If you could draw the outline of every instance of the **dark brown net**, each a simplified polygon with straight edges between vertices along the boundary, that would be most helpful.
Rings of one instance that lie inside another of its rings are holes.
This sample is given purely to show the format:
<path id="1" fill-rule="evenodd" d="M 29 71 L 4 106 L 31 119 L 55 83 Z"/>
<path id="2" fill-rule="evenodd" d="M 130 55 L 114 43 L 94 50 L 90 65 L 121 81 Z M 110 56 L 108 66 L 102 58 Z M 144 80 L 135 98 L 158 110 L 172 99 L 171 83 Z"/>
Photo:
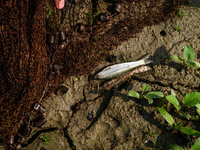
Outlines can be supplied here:
<path id="1" fill-rule="evenodd" d="M 1 0 L 0 5 L 0 40 L 0 45 L 1 49 L 0 54 L 0 84 L 1 88 L 0 93 L 0 138 L 5 139 L 3 143 L 7 143 L 11 134 L 16 134 L 18 130 L 18 125 L 25 113 L 30 111 L 32 105 L 40 99 L 45 88 L 51 64 L 50 59 L 53 53 L 50 49 L 49 45 L 46 44 L 46 36 L 47 32 L 52 32 L 52 29 L 48 25 L 48 20 L 46 21 L 47 0 L 40 1 L 38 0 Z M 89 6 L 91 4 L 91 13 L 100 10 L 106 12 L 110 15 L 110 21 L 102 23 L 96 19 L 93 25 L 93 32 L 89 33 L 75 33 L 69 22 L 73 19 L 66 19 L 66 24 L 62 30 L 67 31 L 69 42 L 68 46 L 64 49 L 58 49 L 53 62 L 63 65 L 64 69 L 62 70 L 60 75 L 54 75 L 52 80 L 48 82 L 48 90 L 50 94 L 62 81 L 67 75 L 74 75 L 76 76 L 87 73 L 97 65 L 99 61 L 105 58 L 113 48 L 132 37 L 134 37 L 146 26 L 158 24 L 171 18 L 174 16 L 178 8 L 185 3 L 184 0 L 140 0 L 124 1 L 121 5 L 123 10 L 120 15 L 115 14 L 113 10 L 115 3 L 111 1 L 105 1 L 101 0 L 93 2 L 81 1 L 77 4 L 77 11 L 82 5 L 82 3 Z M 53 31 L 56 35 L 57 34 L 60 23 L 59 13 L 63 11 L 57 11 L 54 24 L 57 29 Z M 84 12 L 75 11 L 75 17 L 76 23 L 81 13 L 84 14 Z M 83 20 L 79 21 L 87 22 L 87 18 L 80 18 Z M 53 3 L 51 0 L 49 3 L 53 9 Z M 54 46 L 58 48 L 58 39 L 57 42 Z M 105 7 L 109 4 L 112 4 L 111 7 Z"/>

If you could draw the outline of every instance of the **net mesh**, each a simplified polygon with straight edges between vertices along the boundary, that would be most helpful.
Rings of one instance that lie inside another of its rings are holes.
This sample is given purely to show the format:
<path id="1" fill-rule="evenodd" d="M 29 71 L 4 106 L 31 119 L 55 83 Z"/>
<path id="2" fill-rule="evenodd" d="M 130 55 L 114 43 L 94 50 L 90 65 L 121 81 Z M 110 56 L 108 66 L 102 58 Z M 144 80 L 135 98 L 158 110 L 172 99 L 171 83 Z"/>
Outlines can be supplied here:
<path id="1" fill-rule="evenodd" d="M 116 15 L 113 10 L 116 4 L 112 1 L 97 0 L 89 1 L 79 1 L 76 7 L 75 16 L 76 23 L 87 22 L 88 20 L 84 15 L 83 6 L 88 8 L 91 13 L 99 11 L 108 13 L 110 16 L 110 21 L 106 22 L 101 22 L 95 19 L 93 25 L 93 31 L 89 33 L 75 33 L 70 22 L 72 22 L 73 9 L 69 9 L 69 14 L 67 17 L 64 28 L 69 39 L 68 46 L 62 50 L 58 48 L 58 30 L 62 17 L 59 17 L 63 10 L 57 10 L 53 16 L 54 17 L 53 24 L 51 19 L 47 18 L 48 13 L 47 6 L 53 8 L 53 2 L 46 0 L 41 1 L 37 0 L 0 0 L 0 45 L 1 49 L 0 54 L 0 84 L 1 88 L 0 93 L 0 138 L 4 139 L 4 143 L 8 145 L 8 140 L 11 134 L 16 134 L 18 130 L 18 124 L 25 114 L 31 110 L 32 105 L 40 99 L 47 83 L 49 71 L 51 66 L 50 59 L 53 53 L 50 49 L 50 46 L 46 44 L 46 37 L 48 32 L 54 32 L 56 36 L 56 43 L 54 44 L 58 49 L 53 62 L 63 65 L 64 69 L 63 68 L 60 75 L 54 75 L 52 80 L 48 84 L 48 92 L 52 93 L 67 75 L 77 75 L 85 74 L 92 70 L 99 62 L 106 57 L 113 48 L 132 37 L 136 37 L 139 32 L 146 26 L 158 24 L 171 18 L 175 15 L 177 9 L 187 2 L 182 0 L 136 0 L 124 1 L 120 4 L 122 7 L 122 13 Z"/>

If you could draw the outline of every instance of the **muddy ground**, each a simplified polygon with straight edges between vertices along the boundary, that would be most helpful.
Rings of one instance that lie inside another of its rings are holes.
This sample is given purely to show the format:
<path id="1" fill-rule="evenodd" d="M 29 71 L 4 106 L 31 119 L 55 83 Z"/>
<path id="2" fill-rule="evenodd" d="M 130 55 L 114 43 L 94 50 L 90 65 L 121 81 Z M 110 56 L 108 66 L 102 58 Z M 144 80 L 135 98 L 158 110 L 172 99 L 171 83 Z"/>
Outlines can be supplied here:
<path id="1" fill-rule="evenodd" d="M 173 88 L 180 102 L 188 92 L 199 91 L 200 77 L 200 72 L 198 68 L 194 68 L 194 74 L 187 66 L 182 69 L 182 64 L 166 59 L 169 55 L 175 54 L 182 58 L 184 46 L 187 44 L 193 48 L 195 53 L 195 61 L 199 62 L 200 42 L 200 7 L 200 1 L 197 0 L 190 3 L 190 6 L 184 6 L 182 9 L 187 15 L 181 18 L 177 16 L 166 22 L 153 26 L 144 28 L 137 38 L 133 38 L 120 45 L 110 53 L 118 57 L 114 63 L 123 63 L 122 53 L 128 61 L 133 61 L 148 53 L 151 53 L 151 59 L 155 61 L 150 65 L 154 70 L 148 72 L 134 75 L 113 88 L 107 91 L 101 86 L 104 81 L 91 79 L 94 73 L 101 68 L 111 64 L 105 61 L 101 62 L 98 67 L 89 74 L 85 76 L 81 76 L 78 81 L 74 76 L 69 77 L 62 85 L 68 88 L 67 93 L 61 96 L 53 94 L 41 104 L 47 109 L 45 115 L 47 122 L 40 128 L 33 128 L 33 132 L 22 149 L 27 150 L 68 150 L 72 149 L 83 150 L 111 150 L 153 150 L 155 145 L 157 149 L 169 150 L 167 144 L 178 144 L 186 150 L 190 148 L 196 138 L 187 136 L 171 130 L 167 130 L 166 126 L 162 125 L 167 123 L 156 108 L 158 100 L 154 99 L 154 103 L 149 105 L 147 100 L 144 99 L 140 100 L 127 96 L 128 92 L 133 90 L 141 93 L 143 82 L 151 86 L 150 91 L 160 91 L 169 93 Z M 197 121 L 187 120 L 182 118 L 174 112 L 170 112 L 176 123 L 181 120 L 181 125 L 200 131 L 200 127 Z M 72 112 L 72 106 L 80 102 L 80 109 L 76 112 Z M 94 118 L 91 122 L 86 118 L 91 111 L 94 111 Z M 45 144 L 41 136 L 46 136 L 52 140 Z M 180 31 L 175 31 L 173 27 L 177 25 Z M 150 130 L 156 135 L 149 136 Z"/>

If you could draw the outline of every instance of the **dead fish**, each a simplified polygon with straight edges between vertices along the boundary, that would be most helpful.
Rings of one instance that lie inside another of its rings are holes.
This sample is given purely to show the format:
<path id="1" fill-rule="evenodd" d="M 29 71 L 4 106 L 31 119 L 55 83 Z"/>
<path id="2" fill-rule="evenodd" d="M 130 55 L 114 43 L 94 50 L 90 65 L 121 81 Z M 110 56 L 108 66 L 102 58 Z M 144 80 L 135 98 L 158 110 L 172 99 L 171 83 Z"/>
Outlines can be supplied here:
<path id="1" fill-rule="evenodd" d="M 106 90 L 109 90 L 114 86 L 118 84 L 125 79 L 135 74 L 136 73 L 142 73 L 147 71 L 152 70 L 152 68 L 148 66 L 141 66 L 137 68 L 127 73 L 126 73 L 119 77 L 111 80 L 105 83 L 103 84 L 105 85 L 103 85 Z"/>
<path id="2" fill-rule="evenodd" d="M 153 62 L 153 60 L 147 60 L 150 56 L 150 54 L 149 54 L 143 58 L 144 59 L 138 61 L 130 62 L 125 63 L 117 64 L 107 67 L 100 72 L 96 75 L 95 75 L 94 79 L 110 79 L 118 77 L 124 73 L 125 73 L 139 66 L 145 65 Z"/>

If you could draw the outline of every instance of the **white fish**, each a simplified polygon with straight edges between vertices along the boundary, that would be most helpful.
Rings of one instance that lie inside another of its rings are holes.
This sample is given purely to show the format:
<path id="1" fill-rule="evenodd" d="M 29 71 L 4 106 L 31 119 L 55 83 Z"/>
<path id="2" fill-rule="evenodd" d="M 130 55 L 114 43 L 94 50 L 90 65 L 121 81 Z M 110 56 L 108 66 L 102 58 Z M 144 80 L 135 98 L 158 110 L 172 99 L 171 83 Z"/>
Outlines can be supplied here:
<path id="1" fill-rule="evenodd" d="M 100 72 L 96 75 L 95 75 L 94 79 L 110 79 L 118 77 L 122 74 L 127 72 L 139 66 L 145 65 L 153 62 L 153 60 L 147 60 L 150 56 L 150 54 L 149 54 L 143 58 L 144 59 L 138 61 L 130 62 L 125 63 L 117 64 L 107 67 Z"/>

